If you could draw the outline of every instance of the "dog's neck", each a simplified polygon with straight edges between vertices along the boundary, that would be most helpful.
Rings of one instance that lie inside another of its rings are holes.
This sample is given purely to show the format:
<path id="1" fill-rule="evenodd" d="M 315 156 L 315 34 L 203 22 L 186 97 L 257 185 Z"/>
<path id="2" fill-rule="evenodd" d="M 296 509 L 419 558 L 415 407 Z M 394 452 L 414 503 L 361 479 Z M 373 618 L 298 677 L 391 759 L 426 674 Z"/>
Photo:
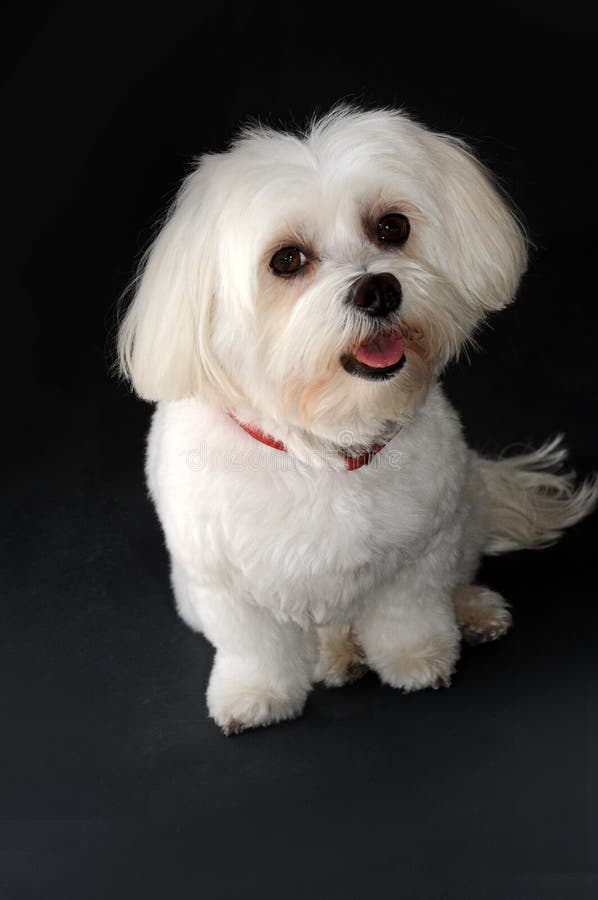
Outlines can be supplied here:
<path id="1" fill-rule="evenodd" d="M 237 414 L 229 409 L 228 414 L 237 424 L 240 428 L 257 441 L 280 452 L 290 452 L 304 462 L 308 462 L 313 465 L 354 471 L 370 464 L 374 457 L 400 432 L 402 425 L 395 423 L 386 428 L 383 435 L 366 449 L 337 445 L 327 441 L 319 442 L 320 446 L 315 450 L 313 438 L 309 441 L 309 454 L 306 460 L 303 447 L 299 448 L 295 433 L 291 439 L 291 446 L 268 431 L 264 431 L 261 427 L 253 422 L 245 421 Z M 318 463 L 314 457 L 315 451 L 320 459 Z M 306 443 L 304 438 L 301 443 Z"/>

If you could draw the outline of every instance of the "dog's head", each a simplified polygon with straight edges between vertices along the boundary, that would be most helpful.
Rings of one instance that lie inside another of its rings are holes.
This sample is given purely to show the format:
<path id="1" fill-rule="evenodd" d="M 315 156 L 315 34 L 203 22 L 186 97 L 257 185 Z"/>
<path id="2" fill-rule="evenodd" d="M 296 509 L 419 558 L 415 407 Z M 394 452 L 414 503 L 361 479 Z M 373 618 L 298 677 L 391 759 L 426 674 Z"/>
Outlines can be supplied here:
<path id="1" fill-rule="evenodd" d="M 299 427 L 331 441 L 340 429 L 350 429 L 365 446 L 420 403 L 429 385 L 449 359 L 456 355 L 488 312 L 500 309 L 512 299 L 527 260 L 523 231 L 482 167 L 459 141 L 427 131 L 400 112 L 340 109 L 313 124 L 305 135 L 297 136 L 259 127 L 246 130 L 227 153 L 205 156 L 185 182 L 165 224 L 143 263 L 135 298 L 122 323 L 119 341 L 121 366 L 141 396 L 152 401 L 207 394 L 228 407 L 250 409 L 272 421 Z"/>

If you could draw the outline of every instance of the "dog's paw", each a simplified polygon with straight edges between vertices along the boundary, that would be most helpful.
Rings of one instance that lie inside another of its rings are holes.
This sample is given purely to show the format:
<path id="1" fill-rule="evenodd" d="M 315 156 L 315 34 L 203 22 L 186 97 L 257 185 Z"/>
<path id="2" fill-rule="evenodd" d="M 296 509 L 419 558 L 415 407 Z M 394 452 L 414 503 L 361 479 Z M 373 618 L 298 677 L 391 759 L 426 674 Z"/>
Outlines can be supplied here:
<path id="1" fill-rule="evenodd" d="M 441 632 L 441 633 L 429 635 L 415 643 L 402 645 L 371 662 L 384 683 L 407 692 L 415 691 L 427 688 L 437 689 L 441 687 L 449 687 L 458 656 L 458 639 L 452 632 Z"/>
<path id="2" fill-rule="evenodd" d="M 512 623 L 512 619 L 507 602 L 501 595 L 481 585 L 461 585 L 454 590 L 453 598 L 456 618 L 464 640 L 469 644 L 477 644 L 496 640 L 505 634 L 509 629 Z"/>
<path id="3" fill-rule="evenodd" d="M 218 659 L 212 672 L 207 692 L 207 701 L 209 714 L 220 727 L 227 736 L 238 734 L 248 729 L 272 724 L 298 716 L 302 711 L 307 694 L 307 688 L 303 685 L 275 684 L 264 672 L 262 676 L 258 670 L 253 670 L 250 674 L 241 670 L 235 661 L 228 662 L 224 659 Z"/>
<path id="4" fill-rule="evenodd" d="M 319 645 L 319 657 L 316 672 L 316 680 L 322 682 L 329 687 L 339 687 L 354 682 L 363 676 L 367 670 L 364 652 L 357 640 L 351 625 L 342 624 L 322 627 L 318 629 Z"/>

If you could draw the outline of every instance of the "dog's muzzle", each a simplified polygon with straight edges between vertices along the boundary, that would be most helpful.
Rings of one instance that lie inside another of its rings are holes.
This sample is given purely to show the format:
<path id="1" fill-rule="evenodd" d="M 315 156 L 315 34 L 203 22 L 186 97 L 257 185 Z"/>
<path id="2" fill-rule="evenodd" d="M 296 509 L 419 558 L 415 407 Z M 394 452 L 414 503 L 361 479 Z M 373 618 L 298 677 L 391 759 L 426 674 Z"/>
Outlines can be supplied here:
<path id="1" fill-rule="evenodd" d="M 399 281 L 390 272 L 364 276 L 356 282 L 349 293 L 347 300 L 351 307 L 380 323 L 379 330 L 362 343 L 341 356 L 340 362 L 347 373 L 370 380 L 386 380 L 392 377 L 402 369 L 405 363 L 405 350 L 403 334 L 397 323 L 393 329 L 392 322 L 387 323 L 388 318 L 399 309 L 402 299 L 402 289 Z"/>

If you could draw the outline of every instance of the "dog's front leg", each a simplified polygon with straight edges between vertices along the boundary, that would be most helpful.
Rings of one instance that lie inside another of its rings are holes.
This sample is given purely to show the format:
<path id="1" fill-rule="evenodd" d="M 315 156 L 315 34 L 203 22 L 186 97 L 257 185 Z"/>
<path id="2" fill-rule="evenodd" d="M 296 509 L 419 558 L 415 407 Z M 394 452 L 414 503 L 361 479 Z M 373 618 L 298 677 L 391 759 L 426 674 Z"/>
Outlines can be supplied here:
<path id="1" fill-rule="evenodd" d="M 377 588 L 366 598 L 362 612 L 354 624 L 357 639 L 363 649 L 368 665 L 378 673 L 383 682 L 406 691 L 412 691 L 430 687 L 448 686 L 459 652 L 459 630 L 456 623 L 451 594 L 451 584 L 442 585 L 437 567 L 429 559 L 417 563 L 404 570 L 391 582 Z"/>
<path id="2" fill-rule="evenodd" d="M 200 607 L 202 630 L 217 650 L 207 692 L 208 712 L 226 734 L 233 734 L 257 726 L 263 726 L 300 715 L 313 681 L 316 657 L 316 639 L 313 630 L 306 630 L 291 622 L 278 622 L 268 610 L 226 593 L 205 592 L 196 589 L 194 600 Z"/>

